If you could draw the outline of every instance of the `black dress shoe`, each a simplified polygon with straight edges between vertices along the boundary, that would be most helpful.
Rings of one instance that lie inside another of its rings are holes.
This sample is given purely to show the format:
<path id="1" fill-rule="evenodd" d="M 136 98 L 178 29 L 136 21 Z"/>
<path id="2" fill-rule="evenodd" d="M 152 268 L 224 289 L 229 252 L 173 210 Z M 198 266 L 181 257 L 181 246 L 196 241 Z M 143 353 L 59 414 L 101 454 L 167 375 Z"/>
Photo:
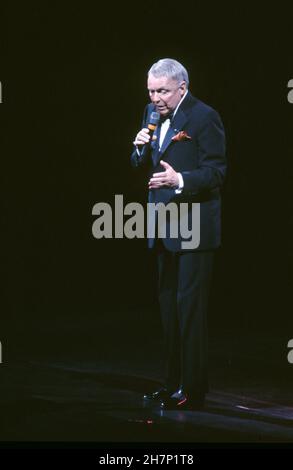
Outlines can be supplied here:
<path id="1" fill-rule="evenodd" d="M 160 388 L 159 390 L 152 392 L 144 394 L 144 397 L 142 397 L 146 400 L 159 401 L 167 400 L 172 394 L 172 392 L 170 392 L 165 388 Z"/>
<path id="2" fill-rule="evenodd" d="M 204 406 L 204 395 L 190 397 L 190 398 L 186 395 L 182 393 L 181 396 L 175 394 L 171 397 L 167 398 L 161 402 L 161 408 L 164 410 L 201 410 Z"/>

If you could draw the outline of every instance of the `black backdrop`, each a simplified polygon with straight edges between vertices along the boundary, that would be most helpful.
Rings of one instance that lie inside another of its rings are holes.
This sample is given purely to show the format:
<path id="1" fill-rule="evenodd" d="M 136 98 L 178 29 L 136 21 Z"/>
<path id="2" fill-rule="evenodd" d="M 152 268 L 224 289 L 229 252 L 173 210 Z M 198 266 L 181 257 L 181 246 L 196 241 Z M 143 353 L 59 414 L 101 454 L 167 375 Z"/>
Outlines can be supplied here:
<path id="1" fill-rule="evenodd" d="M 35 5 L 1 6 L 1 77 L 3 97 L 1 110 L 2 270 L 3 304 L 1 341 L 7 353 L 37 340 L 46 341 L 46 336 L 58 335 L 59 320 L 85 325 L 89 322 L 98 330 L 108 329 L 109 323 L 101 321 L 106 315 L 113 329 L 118 318 L 126 316 L 138 336 L 156 320 L 158 311 L 155 292 L 155 264 L 143 240 L 95 240 L 91 234 L 93 204 L 100 201 L 113 202 L 115 194 L 123 194 L 125 201 L 144 201 L 146 188 L 143 181 L 133 173 L 129 161 L 132 140 L 137 131 L 147 98 L 146 73 L 151 64 L 162 57 L 174 57 L 189 69 L 192 93 L 219 110 L 227 132 L 229 172 L 223 194 L 223 245 L 217 257 L 210 317 L 211 330 L 229 329 L 238 334 L 245 330 L 262 335 L 280 330 L 293 337 L 292 313 L 289 305 L 292 127 L 293 106 L 287 102 L 287 83 L 293 76 L 290 46 L 292 9 L 279 6 L 211 3 L 194 2 L 190 4 L 115 4 L 99 6 L 98 2 L 65 5 L 57 2 L 43 2 Z M 64 336 L 65 347 L 70 334 Z"/>

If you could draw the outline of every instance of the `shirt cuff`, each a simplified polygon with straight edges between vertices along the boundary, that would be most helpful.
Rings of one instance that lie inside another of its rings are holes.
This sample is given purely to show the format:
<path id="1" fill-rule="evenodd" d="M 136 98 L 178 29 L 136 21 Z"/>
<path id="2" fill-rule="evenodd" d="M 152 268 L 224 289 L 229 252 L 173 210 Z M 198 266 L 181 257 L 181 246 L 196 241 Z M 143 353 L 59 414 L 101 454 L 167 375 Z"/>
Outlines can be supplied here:
<path id="1" fill-rule="evenodd" d="M 177 173 L 179 181 L 179 183 L 178 187 L 175 191 L 176 194 L 180 194 L 182 192 L 184 185 L 184 183 L 183 178 L 181 173 Z"/>

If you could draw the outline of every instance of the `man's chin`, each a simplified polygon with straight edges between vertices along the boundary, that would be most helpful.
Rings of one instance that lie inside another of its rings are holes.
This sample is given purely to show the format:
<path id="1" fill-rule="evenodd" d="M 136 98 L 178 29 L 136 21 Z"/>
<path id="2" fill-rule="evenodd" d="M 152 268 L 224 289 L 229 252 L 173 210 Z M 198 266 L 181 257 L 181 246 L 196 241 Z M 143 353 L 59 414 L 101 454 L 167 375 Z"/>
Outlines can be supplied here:
<path id="1" fill-rule="evenodd" d="M 157 108 L 157 112 L 162 116 L 168 115 L 168 114 L 172 111 L 166 108 L 161 109 Z"/>

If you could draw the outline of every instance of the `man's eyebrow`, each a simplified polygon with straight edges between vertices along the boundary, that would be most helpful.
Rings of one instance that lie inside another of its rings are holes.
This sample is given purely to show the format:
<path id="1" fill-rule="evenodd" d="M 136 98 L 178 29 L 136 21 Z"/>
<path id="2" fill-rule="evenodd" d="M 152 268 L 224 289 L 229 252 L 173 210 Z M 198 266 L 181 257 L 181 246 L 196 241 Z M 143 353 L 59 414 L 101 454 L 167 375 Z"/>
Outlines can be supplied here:
<path id="1" fill-rule="evenodd" d="M 160 92 L 158 91 L 166 90 L 167 92 L 168 88 L 164 87 L 160 87 L 162 88 L 154 89 L 147 89 L 151 92 L 155 92 L 154 91 Z"/>

